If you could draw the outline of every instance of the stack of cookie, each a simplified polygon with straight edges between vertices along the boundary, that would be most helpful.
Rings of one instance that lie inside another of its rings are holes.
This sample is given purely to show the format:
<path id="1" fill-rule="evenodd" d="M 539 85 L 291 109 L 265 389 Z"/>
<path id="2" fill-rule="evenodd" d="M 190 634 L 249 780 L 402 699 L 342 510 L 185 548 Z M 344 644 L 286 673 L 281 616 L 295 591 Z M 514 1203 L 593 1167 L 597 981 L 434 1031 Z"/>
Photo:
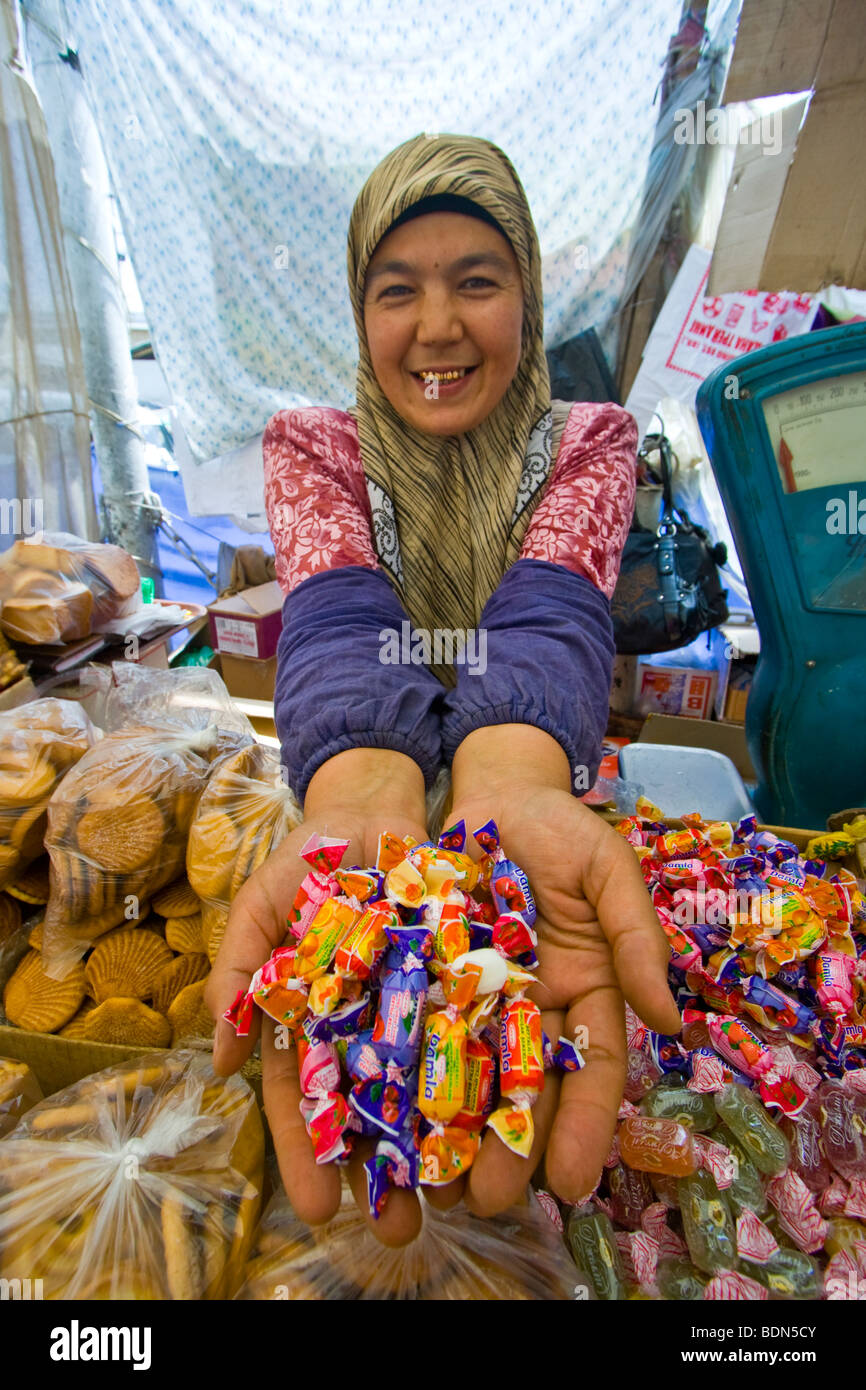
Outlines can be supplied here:
<path id="1" fill-rule="evenodd" d="M 82 961 L 75 962 L 59 981 L 48 973 L 43 956 L 45 923 L 40 919 L 29 932 L 29 950 L 10 977 L 3 993 L 3 1007 L 9 1023 L 29 1031 L 54 1032 L 66 1038 L 128 1046 L 176 1047 L 183 1040 L 212 1037 L 214 1023 L 204 1001 L 205 982 L 211 968 L 201 931 L 201 904 L 184 877 L 157 893 L 151 905 L 144 904 L 139 917 L 101 935 Z"/>
<path id="2" fill-rule="evenodd" d="M 230 905 L 245 882 L 302 819 L 302 812 L 292 791 L 282 782 L 281 767 L 274 753 L 258 744 L 251 744 L 222 760 L 215 768 L 202 795 L 190 831 L 186 862 L 189 881 L 203 904 L 202 913 L 205 950 L 213 963 L 223 937 Z"/>
<path id="3" fill-rule="evenodd" d="M 207 755 L 217 731 L 196 733 L 166 727 L 134 726 L 106 735 L 65 778 L 51 800 L 46 844 L 51 860 L 51 891 L 46 915 L 43 947 L 48 968 L 57 975 L 72 967 L 102 934 L 134 917 L 142 918 L 142 903 L 183 873 L 187 840 L 196 804 L 211 771 Z"/>
<path id="4" fill-rule="evenodd" d="M 4 1141 L 0 1170 L 0 1272 L 3 1278 L 41 1279 L 46 1299 L 222 1299 L 232 1297 L 242 1277 L 260 1207 L 264 1158 L 263 1123 L 253 1094 L 242 1078 L 218 1079 L 205 1056 L 176 1051 L 152 1063 L 147 1059 L 103 1071 L 35 1106 Z"/>
<path id="5" fill-rule="evenodd" d="M 23 870 L 42 854 L 49 800 L 64 776 L 96 743 L 96 734 L 85 711 L 75 702 L 49 698 L 32 702 L 0 714 L 0 889 L 13 883 Z"/>

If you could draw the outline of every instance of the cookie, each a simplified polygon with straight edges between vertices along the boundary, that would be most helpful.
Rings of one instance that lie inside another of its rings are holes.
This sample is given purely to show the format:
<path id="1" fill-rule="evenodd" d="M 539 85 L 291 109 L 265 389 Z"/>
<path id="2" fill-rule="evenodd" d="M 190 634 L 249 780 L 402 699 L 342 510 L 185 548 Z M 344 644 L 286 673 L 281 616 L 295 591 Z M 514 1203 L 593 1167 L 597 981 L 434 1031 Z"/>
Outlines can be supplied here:
<path id="1" fill-rule="evenodd" d="M 113 997 L 130 997 L 144 1000 L 152 996 L 157 978 L 173 958 L 171 950 L 163 939 L 143 928 L 119 928 L 107 934 L 96 944 L 87 961 L 85 973 L 89 994 L 98 1004 Z"/>
<path id="2" fill-rule="evenodd" d="M 178 918 L 192 916 L 200 912 L 200 900 L 185 876 L 176 880 L 154 895 L 152 906 L 154 912 L 164 918 Z"/>
<path id="3" fill-rule="evenodd" d="M 214 963 L 225 934 L 228 920 L 228 912 L 205 902 L 202 906 L 202 933 L 206 953 L 212 965 Z"/>
<path id="4" fill-rule="evenodd" d="M 167 1019 L 137 999 L 131 998 L 110 998 L 96 1006 L 82 1021 L 82 1037 L 89 1041 L 114 1043 L 119 1045 L 166 1047 L 170 1043 L 172 1028 Z"/>
<path id="5" fill-rule="evenodd" d="M 183 953 L 173 958 L 159 973 L 154 982 L 152 998 L 152 1007 L 161 1013 L 166 1014 L 177 995 L 187 986 L 205 978 L 211 969 L 206 953 Z"/>
<path id="6" fill-rule="evenodd" d="M 161 1209 L 161 1223 L 165 1255 L 165 1269 L 170 1298 L 177 1300 L 201 1300 L 203 1293 L 202 1249 L 192 1226 L 190 1210 L 180 1194 L 172 1192 L 164 1197 Z"/>
<path id="7" fill-rule="evenodd" d="M 196 954 L 205 953 L 205 941 L 202 929 L 202 921 L 201 912 L 191 916 L 167 919 L 165 923 L 165 941 L 175 952 Z"/>
<path id="8" fill-rule="evenodd" d="M 163 817 L 157 803 L 150 796 L 140 796 L 119 806 L 115 805 L 110 809 L 91 809 L 82 816 L 77 826 L 77 841 L 82 854 L 99 866 L 117 873 L 129 872 L 142 867 L 157 857 L 163 838 L 165 827 Z"/>
<path id="9" fill-rule="evenodd" d="M 49 880 L 50 861 L 48 855 L 44 854 L 27 868 L 21 871 L 13 882 L 8 885 L 6 891 L 19 900 L 34 905 L 43 905 L 48 903 L 50 889 Z"/>
<path id="10" fill-rule="evenodd" d="M 165 1021 L 170 1029 L 172 1047 L 177 1047 L 184 1038 L 208 1038 L 213 1035 L 215 1024 L 212 1016 L 204 1001 L 205 979 L 201 979 L 181 989 L 167 1010 Z"/>
<path id="11" fill-rule="evenodd" d="M 238 848 L 239 835 L 233 822 L 228 815 L 218 810 L 196 816 L 190 831 L 187 852 L 187 874 L 190 884 L 200 899 L 227 903 L 227 896 Z"/>
<path id="12" fill-rule="evenodd" d="M 4 1009 L 9 1022 L 28 1031 L 53 1032 L 68 1023 L 81 1006 L 85 995 L 85 976 L 83 964 L 74 966 L 63 981 L 52 979 L 45 972 L 40 951 L 30 950 L 22 959 L 7 984 L 4 993 Z"/>

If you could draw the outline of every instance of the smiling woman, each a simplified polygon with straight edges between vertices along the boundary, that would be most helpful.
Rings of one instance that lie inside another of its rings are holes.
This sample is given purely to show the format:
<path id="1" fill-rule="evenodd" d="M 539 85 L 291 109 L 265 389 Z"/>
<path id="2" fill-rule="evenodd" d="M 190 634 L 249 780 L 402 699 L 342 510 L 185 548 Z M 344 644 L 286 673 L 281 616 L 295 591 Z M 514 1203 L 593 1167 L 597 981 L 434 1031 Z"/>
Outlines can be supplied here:
<path id="1" fill-rule="evenodd" d="M 353 208 L 348 236 L 348 280 L 359 345 L 356 403 L 350 412 L 322 408 L 278 412 L 264 431 L 266 499 L 285 604 L 274 709 L 290 783 L 304 801 L 305 822 L 240 890 L 209 986 L 210 1003 L 219 1016 L 280 941 L 299 880 L 298 852 L 313 832 L 349 840 L 347 863 L 373 864 L 382 830 L 426 840 L 425 792 L 443 765 L 452 771 L 453 813 L 473 827 L 495 817 L 506 852 L 530 874 L 538 905 L 539 980 L 534 992 L 549 1036 L 579 1027 L 588 1030 L 587 1067 L 563 1082 L 564 1106 L 557 1112 L 558 1084 L 550 1079 L 534 1111 L 536 1139 L 529 1158 L 515 1156 L 490 1132 L 471 1171 L 466 1200 L 481 1214 L 503 1209 L 519 1196 L 548 1142 L 547 1178 L 569 1202 L 589 1192 L 608 1152 L 624 1078 L 623 994 L 652 1028 L 669 1033 L 679 1025 L 666 985 L 667 948 L 630 847 L 575 798 L 596 776 L 607 719 L 613 648 L 609 605 L 633 508 L 637 430 L 619 406 L 552 403 L 544 348 L 540 249 L 524 191 L 506 155 L 485 140 L 447 135 L 412 139 L 387 156 L 368 178 Z M 294 1210 L 310 1223 L 329 1219 L 341 1200 L 338 1174 L 316 1165 L 298 1114 L 300 1091 L 295 1054 L 277 1051 L 264 1040 L 265 1094 L 281 1170 Z M 394 1189 L 373 1228 L 386 1244 L 407 1241 L 417 1232 L 421 1214 L 413 1192 Z M 239 1066 L 249 1048 L 223 1024 L 217 1031 L 215 1064 L 226 1072 Z M 353 1150 L 349 1179 L 363 1202 L 366 1141 Z M 454 1203 L 463 1191 L 463 1178 L 429 1195 L 437 1205 Z M 483 640 L 485 662 L 467 668 L 468 635 Z"/>

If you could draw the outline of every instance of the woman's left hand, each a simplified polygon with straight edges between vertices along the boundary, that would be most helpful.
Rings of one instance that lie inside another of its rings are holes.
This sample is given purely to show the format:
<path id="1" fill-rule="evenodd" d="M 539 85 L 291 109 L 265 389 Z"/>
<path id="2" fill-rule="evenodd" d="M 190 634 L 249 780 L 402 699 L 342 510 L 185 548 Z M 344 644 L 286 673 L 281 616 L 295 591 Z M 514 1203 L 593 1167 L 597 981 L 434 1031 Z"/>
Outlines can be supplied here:
<path id="1" fill-rule="evenodd" d="M 572 1041 L 578 1031 L 585 1068 L 562 1078 L 548 1071 L 544 1090 L 533 1108 L 535 1143 L 528 1160 L 512 1154 L 493 1133 L 488 1133 L 467 1179 L 439 1190 L 425 1188 L 439 1206 L 450 1206 L 462 1196 L 479 1216 L 502 1211 L 520 1197 L 546 1149 L 546 1179 L 555 1194 L 573 1204 L 593 1191 L 610 1148 L 625 1080 L 626 1054 L 623 996 L 652 1030 L 675 1035 L 682 1025 L 667 983 L 668 944 L 659 924 L 631 846 L 570 792 L 549 785 L 516 787 L 513 781 L 507 793 L 480 790 L 456 800 L 449 822 L 464 818 L 470 831 L 492 817 L 497 822 L 504 852 L 527 873 L 537 906 L 538 983 L 527 992 L 543 1009 L 542 1023 L 551 1041 L 562 1035 Z"/>

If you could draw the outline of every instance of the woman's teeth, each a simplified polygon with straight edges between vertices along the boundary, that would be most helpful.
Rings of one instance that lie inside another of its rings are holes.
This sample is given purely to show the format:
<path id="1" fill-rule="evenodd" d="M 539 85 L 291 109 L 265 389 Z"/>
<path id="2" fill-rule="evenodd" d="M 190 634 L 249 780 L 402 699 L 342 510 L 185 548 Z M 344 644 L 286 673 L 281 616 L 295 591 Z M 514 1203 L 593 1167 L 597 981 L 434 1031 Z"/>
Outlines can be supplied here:
<path id="1" fill-rule="evenodd" d="M 460 369 L 440 372 L 434 371 L 425 371 L 415 374 L 425 381 L 435 380 L 441 382 L 456 380 L 464 377 L 470 368 Z"/>

